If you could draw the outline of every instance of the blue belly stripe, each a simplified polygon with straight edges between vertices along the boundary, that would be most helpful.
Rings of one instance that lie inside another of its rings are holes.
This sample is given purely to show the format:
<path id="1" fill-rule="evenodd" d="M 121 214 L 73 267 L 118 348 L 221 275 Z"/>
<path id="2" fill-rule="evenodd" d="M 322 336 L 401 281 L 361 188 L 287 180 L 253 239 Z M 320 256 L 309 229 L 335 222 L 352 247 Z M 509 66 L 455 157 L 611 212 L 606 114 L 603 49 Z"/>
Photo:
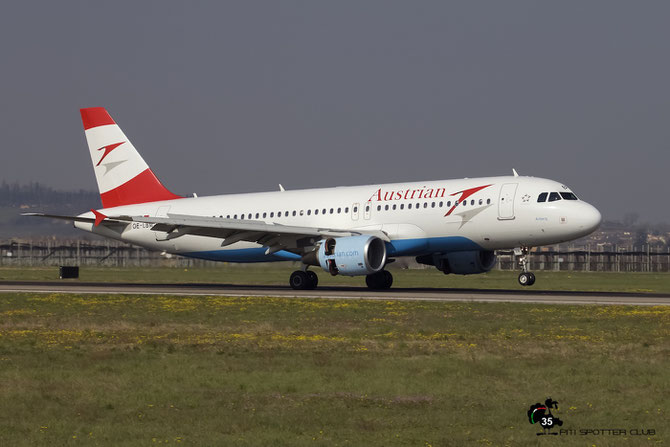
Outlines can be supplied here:
<path id="1" fill-rule="evenodd" d="M 478 244 L 467 238 L 460 236 L 425 238 L 394 240 L 386 243 L 388 257 L 407 256 L 417 256 L 426 254 L 459 251 L 483 250 Z M 257 247 L 244 249 L 224 249 L 196 252 L 179 253 L 180 255 L 190 257 L 215 261 L 247 263 L 260 262 L 289 261 L 300 261 L 302 256 L 283 250 L 270 255 L 265 255 L 266 247 Z"/>
<path id="2" fill-rule="evenodd" d="M 287 251 L 282 250 L 270 255 L 265 255 L 266 247 L 256 247 L 255 248 L 239 249 L 231 249 L 227 250 L 223 249 L 217 250 L 197 252 L 179 253 L 180 255 L 190 257 L 216 261 L 245 263 L 262 262 L 289 261 L 297 261 L 301 260 L 301 256 Z"/>

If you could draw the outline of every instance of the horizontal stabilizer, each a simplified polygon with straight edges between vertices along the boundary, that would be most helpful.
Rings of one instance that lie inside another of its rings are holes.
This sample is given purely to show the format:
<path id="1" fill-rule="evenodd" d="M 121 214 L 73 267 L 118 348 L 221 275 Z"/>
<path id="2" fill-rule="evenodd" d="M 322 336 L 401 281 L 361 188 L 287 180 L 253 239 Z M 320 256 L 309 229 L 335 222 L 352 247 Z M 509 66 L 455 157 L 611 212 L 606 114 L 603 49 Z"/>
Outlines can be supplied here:
<path id="1" fill-rule="evenodd" d="M 113 219 L 107 218 L 103 220 L 98 219 L 89 217 L 75 216 L 58 215 L 41 213 L 21 213 L 22 216 L 36 217 L 40 217 L 70 221 L 75 222 L 80 222 L 96 224 L 96 220 L 98 220 L 98 225 L 111 224 L 116 224 L 114 225 L 122 224 L 124 225 L 128 223 L 117 219 L 111 218 Z"/>

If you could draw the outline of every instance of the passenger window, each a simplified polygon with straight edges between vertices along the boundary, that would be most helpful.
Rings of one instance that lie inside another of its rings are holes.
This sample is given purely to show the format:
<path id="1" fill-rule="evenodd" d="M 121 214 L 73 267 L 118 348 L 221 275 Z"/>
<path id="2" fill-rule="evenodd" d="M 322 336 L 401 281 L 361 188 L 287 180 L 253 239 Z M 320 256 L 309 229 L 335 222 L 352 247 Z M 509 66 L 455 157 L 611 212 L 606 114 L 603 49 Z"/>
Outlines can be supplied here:
<path id="1" fill-rule="evenodd" d="M 237 215 L 235 213 L 234 218 L 235 219 L 237 219 Z"/>
<path id="2" fill-rule="evenodd" d="M 226 218 L 229 219 L 230 219 L 230 215 L 227 215 Z"/>
<path id="3" fill-rule="evenodd" d="M 547 198 L 548 194 L 547 192 L 542 192 L 538 197 L 537 201 L 538 203 L 545 202 Z"/>
<path id="4" fill-rule="evenodd" d="M 377 211 L 381 211 L 381 205 L 378 205 L 377 207 Z"/>
<path id="5" fill-rule="evenodd" d="M 439 207 L 442 208 L 443 206 L 443 202 L 441 202 L 443 201 L 439 202 Z"/>
<path id="6" fill-rule="evenodd" d="M 296 210 L 293 210 L 292 213 L 293 216 L 296 216 L 297 213 Z"/>
<path id="7" fill-rule="evenodd" d="M 389 205 L 385 205 L 384 209 L 386 210 L 384 211 L 388 211 L 389 209 Z"/>
<path id="8" fill-rule="evenodd" d="M 270 218 L 273 218 L 274 216 L 274 212 L 271 212 L 270 214 Z"/>
<path id="9" fill-rule="evenodd" d="M 431 205 L 432 208 L 435 208 L 435 204 L 436 206 L 435 202 L 432 202 Z"/>
<path id="10" fill-rule="evenodd" d="M 304 210 L 300 210 L 299 214 L 300 216 L 304 216 Z"/>
<path id="11" fill-rule="evenodd" d="M 358 212 L 358 207 L 354 207 L 353 210 L 354 213 Z"/>
<path id="12" fill-rule="evenodd" d="M 331 214 L 333 214 L 334 213 L 334 209 L 332 207 L 329 212 Z M 369 211 L 369 206 L 368 209 Z"/>
<path id="13" fill-rule="evenodd" d="M 347 207 L 345 207 L 344 211 L 345 213 L 349 213 L 349 208 Z"/>
<path id="14" fill-rule="evenodd" d="M 397 207 L 395 203 L 392 207 L 393 210 L 396 210 L 396 206 Z"/>
<path id="15" fill-rule="evenodd" d="M 337 211 L 338 214 L 342 213 L 341 212 L 341 208 L 338 208 Z"/>
<path id="16" fill-rule="evenodd" d="M 403 210 L 404 208 L 404 204 L 400 204 L 400 209 Z"/>
<path id="17" fill-rule="evenodd" d="M 449 200 L 447 203 L 447 207 L 451 207 L 451 203 Z"/>
<path id="18" fill-rule="evenodd" d="M 248 219 L 251 219 L 252 218 L 252 214 L 250 212 L 248 215 Z"/>
<path id="19" fill-rule="evenodd" d="M 311 215 L 311 209 L 309 209 L 308 208 L 307 213 L 308 216 Z"/>
<path id="20" fill-rule="evenodd" d="M 548 200 L 550 202 L 561 200 L 559 193 L 555 192 L 551 192 Z"/>
<path id="21" fill-rule="evenodd" d="M 491 203 L 491 199 L 489 199 L 491 198 L 487 199 L 487 204 L 490 204 Z"/>
<path id="22" fill-rule="evenodd" d="M 481 205 L 483 204 L 483 200 L 481 199 L 479 199 L 478 204 Z"/>
<path id="23" fill-rule="evenodd" d="M 467 204 L 467 200 L 464 200 L 461 204 L 462 206 L 466 206 Z"/>
<path id="24" fill-rule="evenodd" d="M 316 208 L 314 214 L 317 215 L 319 214 L 319 210 L 317 209 Z"/>
<path id="25" fill-rule="evenodd" d="M 256 213 L 255 218 L 258 219 L 259 217 L 259 213 Z"/>
<path id="26" fill-rule="evenodd" d="M 472 202 L 469 204 L 474 205 L 475 204 L 475 200 L 474 199 L 470 201 Z"/>
<path id="27" fill-rule="evenodd" d="M 243 220 L 244 220 L 245 217 L 243 213 L 240 217 L 242 221 Z"/>
<path id="28" fill-rule="evenodd" d="M 427 208 L 428 204 L 427 202 L 424 202 L 424 208 Z"/>
<path id="29" fill-rule="evenodd" d="M 561 192 L 560 194 L 563 199 L 566 200 L 578 200 L 578 198 L 573 193 L 569 192 Z"/>
<path id="30" fill-rule="evenodd" d="M 408 209 L 412 209 L 412 205 L 410 202 L 408 205 Z"/>

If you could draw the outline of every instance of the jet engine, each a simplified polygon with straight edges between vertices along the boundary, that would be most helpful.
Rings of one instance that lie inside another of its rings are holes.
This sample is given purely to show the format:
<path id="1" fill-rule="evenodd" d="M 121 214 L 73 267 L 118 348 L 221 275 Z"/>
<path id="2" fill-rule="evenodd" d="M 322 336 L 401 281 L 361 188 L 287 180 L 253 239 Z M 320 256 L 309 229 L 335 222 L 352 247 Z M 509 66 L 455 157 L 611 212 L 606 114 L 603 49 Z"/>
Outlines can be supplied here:
<path id="1" fill-rule="evenodd" d="M 316 253 L 317 263 L 325 270 L 334 275 L 340 274 L 348 276 L 369 275 L 382 270 L 386 262 L 386 246 L 383 240 L 377 237 L 363 235 L 325 239 Z"/>
<path id="2" fill-rule="evenodd" d="M 436 254 L 420 256 L 416 258 L 417 262 L 428 265 L 433 265 L 439 270 L 446 274 L 450 273 L 463 275 L 484 273 L 489 271 L 495 266 L 496 260 L 496 254 L 492 251 L 486 251 L 472 251 L 454 252 L 443 254 Z"/>

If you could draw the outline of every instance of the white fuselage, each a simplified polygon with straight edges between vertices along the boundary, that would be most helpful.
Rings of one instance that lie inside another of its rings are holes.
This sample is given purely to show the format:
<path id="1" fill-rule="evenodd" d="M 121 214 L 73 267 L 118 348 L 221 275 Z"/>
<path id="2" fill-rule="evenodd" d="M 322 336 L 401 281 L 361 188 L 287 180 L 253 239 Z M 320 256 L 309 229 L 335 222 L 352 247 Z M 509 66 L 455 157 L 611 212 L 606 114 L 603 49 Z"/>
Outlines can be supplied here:
<path id="1" fill-rule="evenodd" d="M 601 222 L 601 215 L 595 207 L 580 200 L 558 200 L 537 202 L 541 192 L 570 194 L 570 189 L 556 181 L 530 177 L 495 177 L 284 191 L 185 198 L 123 206 L 101 210 L 107 215 L 120 215 L 162 217 L 172 214 L 190 215 L 249 221 L 261 221 L 269 224 L 370 231 L 379 230 L 388 235 L 387 250 L 389 258 L 459 251 L 505 249 L 546 245 L 575 239 L 593 232 Z M 188 234 L 167 240 L 151 228 L 151 224 L 133 222 L 117 229 L 84 222 L 75 222 L 77 228 L 156 250 L 199 258 L 235 262 L 250 262 L 300 260 L 300 255 L 285 250 L 266 255 L 266 249 L 257 243 L 239 242 L 223 247 L 221 239 Z M 81 217 L 92 217 L 93 213 L 85 213 Z"/>

